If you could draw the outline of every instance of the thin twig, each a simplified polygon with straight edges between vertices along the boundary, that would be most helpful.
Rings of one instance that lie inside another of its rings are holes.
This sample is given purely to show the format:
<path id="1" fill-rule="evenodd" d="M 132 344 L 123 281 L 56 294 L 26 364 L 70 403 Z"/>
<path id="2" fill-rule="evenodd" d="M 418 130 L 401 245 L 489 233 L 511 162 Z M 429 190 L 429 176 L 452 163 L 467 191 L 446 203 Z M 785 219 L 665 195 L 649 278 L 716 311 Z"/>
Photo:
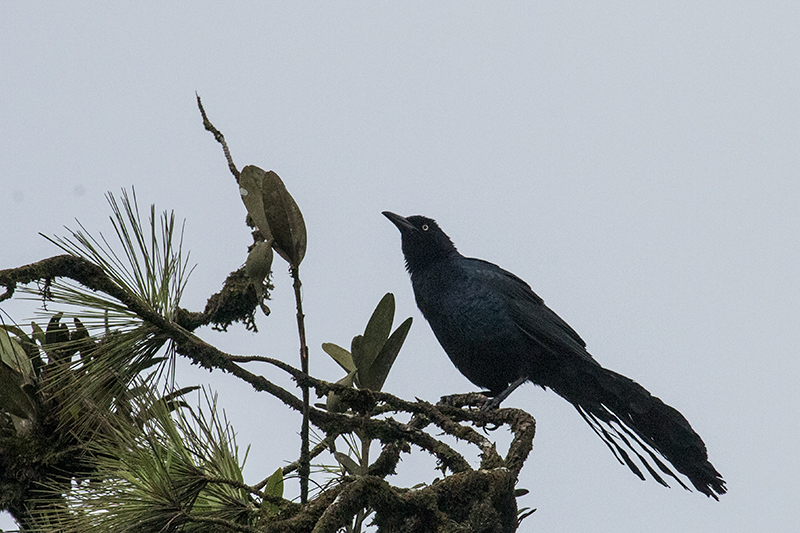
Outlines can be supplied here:
<path id="1" fill-rule="evenodd" d="M 305 504 L 308 500 L 310 470 L 309 419 L 310 398 L 309 383 L 300 383 L 302 389 L 303 403 L 301 434 L 301 448 L 298 472 L 300 478 L 301 498 L 301 503 Z M 300 348 L 301 371 L 307 376 L 309 375 L 309 360 L 306 340 L 302 302 L 301 282 L 299 275 L 299 265 L 294 265 L 291 269 L 297 312 L 297 320 Z"/>
<path id="2" fill-rule="evenodd" d="M 196 92 L 197 103 L 203 119 L 203 124 L 205 129 L 213 134 L 216 140 L 221 144 L 230 170 L 238 183 L 240 174 L 233 161 L 229 149 L 222 133 L 214 127 L 212 123 L 208 119 L 200 98 Z"/>
<path id="3" fill-rule="evenodd" d="M 312 449 L 309 454 L 309 460 L 316 458 L 318 456 L 324 452 L 330 450 L 330 442 L 338 435 L 332 435 L 325 438 Z M 298 470 L 299 466 L 299 460 L 282 467 L 283 475 L 286 476 L 292 472 Z M 254 488 L 260 488 L 261 483 L 265 484 L 266 480 L 254 486 Z"/>

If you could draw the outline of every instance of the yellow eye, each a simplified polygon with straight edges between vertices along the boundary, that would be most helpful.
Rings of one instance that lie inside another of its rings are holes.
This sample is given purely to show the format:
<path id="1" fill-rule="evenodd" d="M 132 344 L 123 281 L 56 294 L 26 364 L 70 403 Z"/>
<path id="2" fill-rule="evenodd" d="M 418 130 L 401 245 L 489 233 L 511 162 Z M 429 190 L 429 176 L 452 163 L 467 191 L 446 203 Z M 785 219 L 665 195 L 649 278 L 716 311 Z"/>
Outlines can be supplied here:
<path id="1" fill-rule="evenodd" d="M 424 231 L 428 231 L 429 227 L 427 224 L 423 224 L 422 226 L 422 230 Z"/>

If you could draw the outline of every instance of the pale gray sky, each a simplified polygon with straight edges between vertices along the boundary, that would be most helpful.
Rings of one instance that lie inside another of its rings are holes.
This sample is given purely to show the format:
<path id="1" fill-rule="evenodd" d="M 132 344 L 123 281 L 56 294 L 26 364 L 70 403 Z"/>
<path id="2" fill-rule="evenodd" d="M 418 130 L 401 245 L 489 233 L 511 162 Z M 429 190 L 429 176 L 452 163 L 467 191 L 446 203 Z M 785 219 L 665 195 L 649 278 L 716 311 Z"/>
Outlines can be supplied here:
<path id="1" fill-rule="evenodd" d="M 110 232 L 103 193 L 135 185 L 141 204 L 175 210 L 186 222 L 186 246 L 198 264 L 182 303 L 197 310 L 243 260 L 248 239 L 243 207 L 218 145 L 202 127 L 193 96 L 198 90 L 212 121 L 225 133 L 238 167 L 251 163 L 279 173 L 303 210 L 310 237 L 302 269 L 312 372 L 327 380 L 342 377 L 318 346 L 325 341 L 348 345 L 385 291 L 396 294 L 399 320 L 411 315 L 416 320 L 385 389 L 402 397 L 431 399 L 473 388 L 449 363 L 417 309 L 403 267 L 398 231 L 380 214 L 381 210 L 435 217 L 463 253 L 491 260 L 521 276 L 580 333 L 599 362 L 640 382 L 685 415 L 707 443 L 712 461 L 728 482 L 729 493 L 718 504 L 698 494 L 641 482 L 620 466 L 567 402 L 526 385 L 506 402 L 532 412 L 539 424 L 534 450 L 519 483 L 532 491 L 519 503 L 539 509 L 522 528 L 539 531 L 792 531 L 798 524 L 799 465 L 800 225 L 800 4 L 796 2 L 431 2 L 97 3 L 0 3 L 0 219 L 3 269 L 57 253 L 37 232 L 60 234 L 78 218 L 89 230 Z M 241 445 L 253 444 L 246 472 L 254 483 L 296 456 L 298 417 L 226 376 L 183 368 L 180 384 L 209 383 L 218 388 Z M 259 318 L 258 336 L 235 326 L 228 335 L 201 333 L 227 351 L 270 355 L 297 363 L 293 300 L 286 270 L 277 262 L 273 315 Z M 431 463 L 405 460 L 398 483 L 432 479 Z"/>

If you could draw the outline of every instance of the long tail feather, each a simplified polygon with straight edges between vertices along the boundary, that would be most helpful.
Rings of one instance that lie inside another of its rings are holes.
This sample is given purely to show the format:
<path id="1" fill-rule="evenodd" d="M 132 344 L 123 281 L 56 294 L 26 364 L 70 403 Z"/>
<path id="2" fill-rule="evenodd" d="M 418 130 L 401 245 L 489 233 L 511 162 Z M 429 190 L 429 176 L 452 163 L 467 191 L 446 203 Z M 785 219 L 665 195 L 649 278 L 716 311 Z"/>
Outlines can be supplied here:
<path id="1" fill-rule="evenodd" d="M 662 485 L 669 486 L 662 475 L 667 475 L 688 490 L 688 486 L 667 464 L 671 464 L 677 472 L 685 476 L 696 490 L 715 499 L 726 492 L 725 483 L 721 476 L 708 460 L 705 444 L 686 419 L 675 409 L 665 404 L 634 381 L 597 365 L 592 365 L 581 369 L 577 376 L 572 374 L 569 380 L 552 386 L 555 391 L 573 404 L 584 419 L 609 448 L 620 463 L 624 464 L 641 479 L 645 478 L 640 466 L 644 468 L 652 478 Z"/>

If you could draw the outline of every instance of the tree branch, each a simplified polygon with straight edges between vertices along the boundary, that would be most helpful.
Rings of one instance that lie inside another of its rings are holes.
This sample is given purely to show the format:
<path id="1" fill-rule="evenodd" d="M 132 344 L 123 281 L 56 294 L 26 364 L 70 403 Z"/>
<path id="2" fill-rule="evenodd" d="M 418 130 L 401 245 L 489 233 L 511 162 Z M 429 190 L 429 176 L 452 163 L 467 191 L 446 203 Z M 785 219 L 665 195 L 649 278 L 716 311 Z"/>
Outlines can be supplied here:
<path id="1" fill-rule="evenodd" d="M 350 512 L 370 507 L 376 510 L 376 522 L 391 525 L 423 516 L 437 523 L 456 512 L 442 503 L 452 494 L 468 485 L 469 491 L 458 493 L 462 499 L 457 505 L 481 506 L 494 509 L 491 520 L 508 523 L 509 509 L 517 510 L 513 498 L 513 484 L 531 450 L 536 421 L 527 413 L 516 409 L 500 409 L 488 412 L 461 407 L 482 405 L 484 399 L 478 395 L 455 396 L 435 405 L 420 400 L 410 402 L 386 393 L 353 388 L 317 379 L 277 359 L 261 356 L 237 356 L 225 353 L 200 339 L 184 326 L 195 327 L 205 321 L 207 313 L 192 313 L 182 309 L 176 315 L 176 321 L 168 320 L 143 300 L 117 286 L 100 267 L 80 257 L 61 255 L 20 267 L 0 271 L 0 284 L 7 288 L 0 301 L 10 297 L 18 284 L 63 277 L 71 279 L 92 290 L 101 291 L 118 300 L 143 320 L 153 325 L 173 341 L 177 352 L 205 368 L 218 368 L 248 382 L 254 389 L 272 394 L 289 407 L 302 413 L 305 409 L 303 400 L 267 379 L 243 368 L 239 363 L 264 362 L 285 371 L 306 391 L 312 386 L 320 396 L 334 391 L 344 405 L 352 408 L 352 413 L 334 413 L 308 406 L 308 420 L 330 437 L 351 432 L 383 442 L 384 449 L 369 471 L 370 475 L 343 482 L 323 492 L 319 497 L 303 506 L 286 508 L 289 518 L 275 522 L 283 528 L 275 531 L 307 531 L 316 526 L 315 531 L 335 531 Z M 434 485 L 415 491 L 397 490 L 382 479 L 396 468 L 400 452 L 407 449 L 411 443 L 436 457 L 442 466 L 454 473 Z M 475 471 L 462 456 L 449 446 L 423 431 L 431 423 L 445 433 L 475 445 L 482 451 L 481 470 Z M 515 435 L 504 460 L 487 438 L 465 423 L 480 427 L 507 424 Z M 404 424 L 390 418 L 374 418 L 388 411 L 412 413 L 411 421 Z M 328 448 L 327 438 L 306 456 L 308 461 Z M 192 520 L 234 527 L 229 524 L 192 516 Z M 264 482 L 253 487 L 241 486 L 267 500 L 259 491 Z M 299 461 L 284 468 L 284 475 L 301 467 Z M 239 531 L 254 531 L 249 527 L 236 524 Z M 487 498 L 497 499 L 488 507 Z"/>
<path id="2" fill-rule="evenodd" d="M 225 156 L 228 163 L 228 167 L 238 183 L 240 174 L 233 161 L 229 149 L 222 133 L 218 131 L 208 119 L 200 98 L 196 92 L 197 103 L 203 119 L 203 125 L 206 130 L 212 133 L 217 142 L 221 144 Z"/>

